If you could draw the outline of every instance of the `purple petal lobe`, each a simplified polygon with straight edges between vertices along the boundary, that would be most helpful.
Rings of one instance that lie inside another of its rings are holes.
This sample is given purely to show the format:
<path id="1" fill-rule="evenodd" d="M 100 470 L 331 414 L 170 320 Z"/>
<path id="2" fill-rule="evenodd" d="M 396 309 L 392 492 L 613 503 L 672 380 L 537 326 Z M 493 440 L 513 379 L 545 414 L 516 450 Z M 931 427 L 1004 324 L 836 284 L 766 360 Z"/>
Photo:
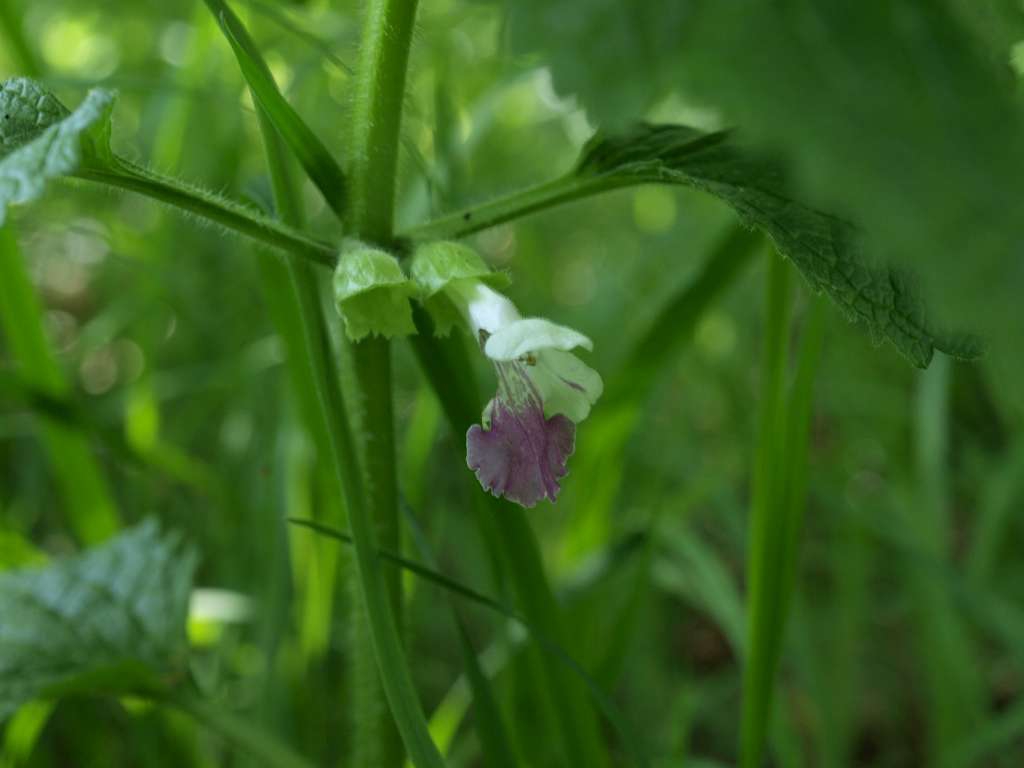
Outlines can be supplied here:
<path id="1" fill-rule="evenodd" d="M 532 400 L 513 410 L 502 399 L 496 398 L 490 404 L 490 429 L 475 425 L 467 431 L 467 464 L 475 473 L 482 486 L 496 496 L 503 496 L 525 507 L 531 507 L 544 498 L 555 500 L 560 488 L 558 480 L 567 474 L 566 463 L 574 448 L 575 424 L 561 413 L 545 420 L 542 404 Z"/>

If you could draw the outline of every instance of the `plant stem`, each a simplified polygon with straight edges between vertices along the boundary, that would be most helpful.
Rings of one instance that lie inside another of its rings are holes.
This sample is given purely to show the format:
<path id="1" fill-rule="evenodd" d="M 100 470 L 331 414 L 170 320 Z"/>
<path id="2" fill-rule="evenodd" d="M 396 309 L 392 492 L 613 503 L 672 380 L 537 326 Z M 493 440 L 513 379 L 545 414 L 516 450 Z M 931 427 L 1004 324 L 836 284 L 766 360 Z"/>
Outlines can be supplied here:
<path id="1" fill-rule="evenodd" d="M 475 207 L 464 209 L 420 225 L 402 233 L 403 237 L 418 240 L 445 239 L 457 239 L 542 210 L 611 190 L 647 182 L 630 179 L 582 179 L 570 174 L 526 188 Z"/>
<path id="2" fill-rule="evenodd" d="M 361 57 L 357 75 L 351 139 L 352 226 L 357 237 L 386 245 L 393 235 L 393 218 L 402 104 L 405 94 L 405 81 L 417 0 L 370 0 L 367 5 L 363 32 Z"/>
<path id="3" fill-rule="evenodd" d="M 239 204 L 214 195 L 174 179 L 162 176 L 121 158 L 115 158 L 111 167 L 85 167 L 76 172 L 77 177 L 132 191 L 160 201 L 254 239 L 262 243 L 332 268 L 336 260 L 336 250 L 332 245 L 315 239 L 263 216 Z"/>
<path id="4" fill-rule="evenodd" d="M 372 686 L 372 676 L 362 665 L 374 657 L 391 713 L 411 758 L 417 766 L 440 766 L 444 762 L 432 741 L 409 674 L 396 617 L 401 605 L 401 582 L 397 573 L 382 574 L 376 555 L 378 536 L 388 548 L 397 549 L 399 537 L 389 342 L 373 338 L 353 345 L 353 358 L 364 409 L 363 467 L 367 478 L 365 507 L 349 511 L 368 635 L 356 631 L 357 646 L 352 649 L 356 673 Z M 416 10 L 416 0 L 369 0 L 366 8 L 360 62 L 357 72 L 351 141 L 351 233 L 359 239 L 385 247 L 392 241 L 398 148 L 406 72 Z M 388 734 L 392 717 L 373 701 L 372 687 L 367 688 L 367 697 L 357 700 L 356 723 L 372 732 L 355 734 L 357 765 L 385 768 L 401 765 L 401 756 L 394 748 L 396 740 Z M 356 612 L 355 621 L 363 624 L 363 617 Z"/>
<path id="5" fill-rule="evenodd" d="M 400 551 L 391 393 L 390 351 L 388 342 L 380 339 L 367 339 L 352 346 L 354 365 L 363 408 L 363 461 L 367 479 L 367 508 L 378 548 Z M 351 760 L 357 768 L 400 768 L 404 759 L 394 719 L 389 711 L 374 653 L 374 643 L 358 582 L 354 587 L 351 608 L 351 685 L 355 736 Z M 399 646 L 402 638 L 402 600 L 400 575 L 392 570 L 382 573 Z"/>

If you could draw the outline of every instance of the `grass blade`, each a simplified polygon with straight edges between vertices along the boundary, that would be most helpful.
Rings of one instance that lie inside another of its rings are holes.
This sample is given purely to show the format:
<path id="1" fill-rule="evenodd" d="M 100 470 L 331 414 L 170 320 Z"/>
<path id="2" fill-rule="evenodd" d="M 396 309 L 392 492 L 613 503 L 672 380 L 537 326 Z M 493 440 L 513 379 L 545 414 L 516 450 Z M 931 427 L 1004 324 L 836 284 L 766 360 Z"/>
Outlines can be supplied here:
<path id="1" fill-rule="evenodd" d="M 984 700 L 978 666 L 965 625 L 942 582 L 915 571 L 911 576 L 909 591 L 918 610 L 918 648 L 926 696 L 922 703 L 927 720 L 927 751 L 930 763 L 937 763 L 971 735 L 982 718 Z M 946 568 L 951 568 L 952 525 L 950 503 L 951 488 L 948 477 L 951 361 L 940 356 L 920 377 L 917 404 L 916 434 L 917 494 L 908 504 L 904 520 L 909 538 L 918 543 L 921 553 Z"/>
<path id="2" fill-rule="evenodd" d="M 814 296 L 805 321 L 795 379 L 788 396 L 784 387 L 789 328 L 789 265 L 780 257 L 772 253 L 767 284 L 765 335 L 757 450 L 752 502 L 748 559 L 747 652 L 743 682 L 743 716 L 741 726 L 741 764 L 747 768 L 761 765 L 771 721 L 772 707 L 783 636 L 795 586 L 806 498 L 809 429 L 813 399 L 813 387 L 824 339 L 824 299 Z M 780 744 L 791 746 L 790 733 L 779 732 Z"/>
<path id="3" fill-rule="evenodd" d="M 783 547 L 784 525 L 780 477 L 785 468 L 783 426 L 785 360 L 787 347 L 790 288 L 788 266 L 776 253 L 769 254 L 769 271 L 767 285 L 757 444 L 753 483 L 748 551 L 747 640 L 747 657 L 743 672 L 743 694 L 740 745 L 741 765 L 745 768 L 755 768 L 761 765 L 770 718 L 776 668 L 782 632 L 782 616 L 779 610 L 784 563 L 780 561 Z"/>
<path id="4" fill-rule="evenodd" d="M 378 549 L 377 556 L 381 559 L 425 579 L 458 596 L 471 601 L 521 625 L 528 630 L 538 644 L 552 658 L 578 677 L 587 687 L 590 693 L 622 740 L 636 766 L 646 766 L 648 762 L 618 709 L 598 684 L 569 653 L 561 642 L 551 636 L 529 619 L 528 615 L 516 611 L 499 600 L 484 594 L 426 566 L 383 549 Z M 354 545 L 353 537 L 344 532 L 312 520 L 289 518 L 290 523 L 306 527 L 349 545 Z"/>
<path id="5" fill-rule="evenodd" d="M 457 630 L 466 676 L 471 689 L 478 733 L 485 765 L 495 768 L 515 768 L 517 763 L 510 739 L 501 716 L 500 708 L 489 681 L 481 666 L 466 626 L 454 604 L 450 604 L 452 615 Z M 413 539 L 422 559 L 436 572 L 437 565 L 424 531 L 410 510 L 406 508 L 406 517 Z"/>
<path id="6" fill-rule="evenodd" d="M 344 173 L 329 151 L 279 91 L 271 73 L 243 24 L 223 0 L 205 0 L 231 46 L 243 75 L 255 99 L 276 130 L 340 220 L 344 217 L 347 198 L 347 187 Z"/>

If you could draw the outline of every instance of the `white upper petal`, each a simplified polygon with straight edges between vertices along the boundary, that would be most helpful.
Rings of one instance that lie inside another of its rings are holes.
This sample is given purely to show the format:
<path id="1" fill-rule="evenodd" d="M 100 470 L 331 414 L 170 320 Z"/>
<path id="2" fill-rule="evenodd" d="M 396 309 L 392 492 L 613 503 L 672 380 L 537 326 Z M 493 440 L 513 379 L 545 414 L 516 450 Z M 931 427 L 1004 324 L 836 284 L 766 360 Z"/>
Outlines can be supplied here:
<path id="1" fill-rule="evenodd" d="M 451 282 L 446 289 L 453 301 L 468 321 L 476 336 L 482 330 L 492 335 L 521 319 L 520 314 L 510 299 L 477 280 L 457 280 Z"/>
<path id="2" fill-rule="evenodd" d="M 484 349 L 486 356 L 497 361 L 504 361 L 516 359 L 533 352 L 550 349 L 567 351 L 579 347 L 591 350 L 593 345 L 588 337 L 570 328 L 558 325 L 542 318 L 528 318 L 517 320 L 498 329 L 487 340 Z"/>

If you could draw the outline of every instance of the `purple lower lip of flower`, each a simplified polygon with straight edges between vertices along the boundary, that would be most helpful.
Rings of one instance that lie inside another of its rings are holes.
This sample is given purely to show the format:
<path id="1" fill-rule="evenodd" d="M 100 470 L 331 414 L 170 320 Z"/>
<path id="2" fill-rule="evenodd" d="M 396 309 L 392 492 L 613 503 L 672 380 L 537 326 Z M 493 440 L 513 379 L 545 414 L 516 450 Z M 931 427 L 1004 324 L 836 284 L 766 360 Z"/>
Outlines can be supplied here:
<path id="1" fill-rule="evenodd" d="M 520 407 L 511 408 L 500 398 L 494 398 L 490 408 L 490 429 L 475 424 L 467 431 L 467 464 L 475 473 L 482 486 L 496 496 L 503 496 L 525 507 L 532 507 L 543 498 L 555 500 L 560 489 L 558 480 L 567 474 L 566 461 L 574 450 L 575 424 L 561 413 L 546 420 L 540 401 L 531 398 Z"/>

